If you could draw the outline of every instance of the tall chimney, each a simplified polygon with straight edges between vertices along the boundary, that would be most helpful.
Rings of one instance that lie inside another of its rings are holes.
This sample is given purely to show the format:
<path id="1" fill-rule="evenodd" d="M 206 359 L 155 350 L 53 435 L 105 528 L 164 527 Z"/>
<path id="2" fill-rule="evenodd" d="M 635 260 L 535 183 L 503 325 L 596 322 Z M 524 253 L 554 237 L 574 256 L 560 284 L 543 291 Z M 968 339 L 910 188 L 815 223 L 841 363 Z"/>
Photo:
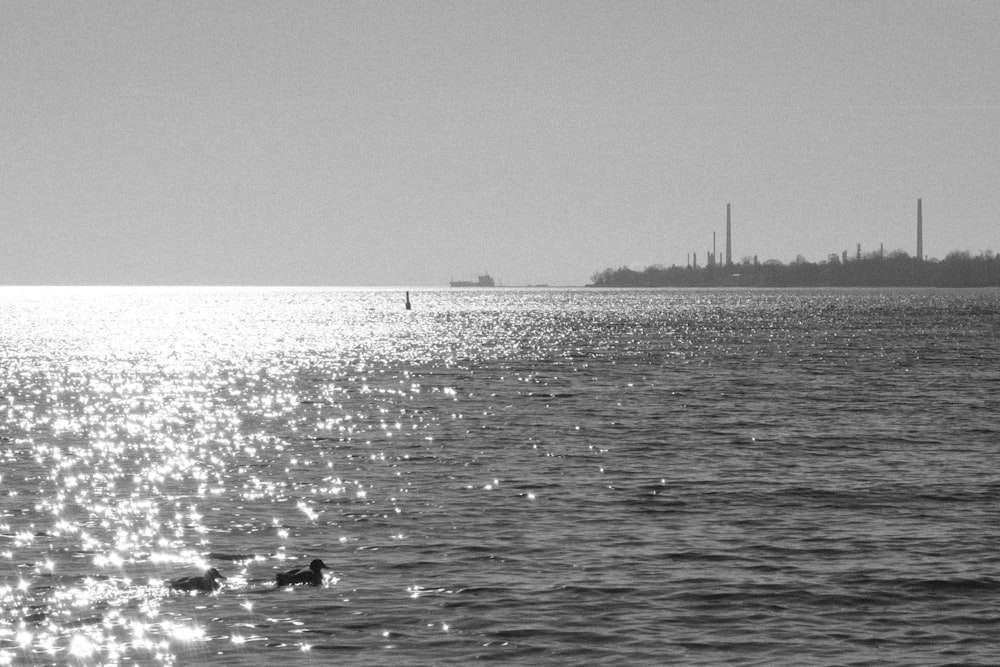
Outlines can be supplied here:
<path id="1" fill-rule="evenodd" d="M 918 197 L 917 206 L 917 256 L 918 260 L 923 260 L 922 223 L 922 200 Z"/>
<path id="2" fill-rule="evenodd" d="M 731 213 L 730 204 L 727 202 L 726 238 L 726 266 L 732 266 L 731 245 Z"/>

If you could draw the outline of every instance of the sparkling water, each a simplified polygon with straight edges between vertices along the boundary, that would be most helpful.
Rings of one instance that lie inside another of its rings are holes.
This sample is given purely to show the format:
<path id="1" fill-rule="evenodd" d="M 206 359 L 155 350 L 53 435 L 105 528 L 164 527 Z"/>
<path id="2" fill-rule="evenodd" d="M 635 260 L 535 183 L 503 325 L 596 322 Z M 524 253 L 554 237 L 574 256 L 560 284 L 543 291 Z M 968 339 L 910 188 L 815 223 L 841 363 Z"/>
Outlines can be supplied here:
<path id="1" fill-rule="evenodd" d="M 528 664 L 995 664 L 1000 662 L 1000 557 L 997 552 L 1000 487 L 1000 290 L 412 290 L 407 312 L 403 290 L 259 288 L 0 288 L 0 664 L 458 665 L 481 660 Z M 317 557 L 331 567 L 322 587 L 275 587 L 275 574 Z M 217 593 L 173 592 L 165 582 L 213 567 L 227 577 Z"/>

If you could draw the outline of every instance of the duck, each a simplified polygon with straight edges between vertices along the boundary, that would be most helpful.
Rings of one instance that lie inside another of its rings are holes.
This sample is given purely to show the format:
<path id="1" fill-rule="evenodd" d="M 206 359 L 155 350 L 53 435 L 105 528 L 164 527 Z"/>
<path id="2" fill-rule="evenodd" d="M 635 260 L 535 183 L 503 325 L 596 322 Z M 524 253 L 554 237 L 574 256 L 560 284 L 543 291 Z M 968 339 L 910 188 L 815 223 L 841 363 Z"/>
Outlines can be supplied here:
<path id="1" fill-rule="evenodd" d="M 215 567 L 207 569 L 204 575 L 183 577 L 169 581 L 169 585 L 173 590 L 184 591 L 192 591 L 213 592 L 219 589 L 221 585 L 218 580 L 222 579 L 226 579 Z"/>
<path id="2" fill-rule="evenodd" d="M 322 582 L 322 569 L 331 569 L 324 564 L 322 560 L 314 558 L 308 566 L 301 566 L 276 575 L 276 583 L 278 587 L 299 584 L 308 584 L 314 586 L 320 586 Z"/>

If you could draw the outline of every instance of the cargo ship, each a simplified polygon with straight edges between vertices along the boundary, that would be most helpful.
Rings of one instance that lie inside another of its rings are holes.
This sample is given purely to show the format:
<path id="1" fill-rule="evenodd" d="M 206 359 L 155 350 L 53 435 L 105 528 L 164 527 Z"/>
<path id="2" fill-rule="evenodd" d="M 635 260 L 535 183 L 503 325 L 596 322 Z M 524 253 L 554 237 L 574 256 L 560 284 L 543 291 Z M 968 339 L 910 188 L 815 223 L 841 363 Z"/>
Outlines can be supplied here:
<path id="1" fill-rule="evenodd" d="M 461 280 L 457 281 L 454 280 L 450 281 L 450 287 L 479 287 L 483 288 L 488 287 L 495 287 L 495 280 L 488 274 L 482 274 L 484 275 L 479 275 L 475 281 L 470 280 L 466 281 Z"/>

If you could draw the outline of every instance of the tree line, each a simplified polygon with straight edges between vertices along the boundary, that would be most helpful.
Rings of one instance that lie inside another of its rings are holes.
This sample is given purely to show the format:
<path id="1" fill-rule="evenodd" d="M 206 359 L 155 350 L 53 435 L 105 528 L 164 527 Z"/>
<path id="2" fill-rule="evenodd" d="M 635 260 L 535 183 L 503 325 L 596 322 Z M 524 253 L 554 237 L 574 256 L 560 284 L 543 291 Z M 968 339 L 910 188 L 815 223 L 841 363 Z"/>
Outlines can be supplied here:
<path id="1" fill-rule="evenodd" d="M 885 256 L 876 254 L 846 261 L 835 255 L 823 262 L 811 263 L 800 257 L 793 263 L 785 265 L 773 259 L 761 264 L 752 259 L 730 265 L 716 264 L 703 267 L 652 266 L 638 272 L 626 267 L 605 270 L 593 275 L 591 286 L 598 287 L 934 287 L 1000 287 L 1000 256 L 988 251 L 975 256 L 966 251 L 951 252 L 942 260 L 921 260 L 899 250 Z"/>

